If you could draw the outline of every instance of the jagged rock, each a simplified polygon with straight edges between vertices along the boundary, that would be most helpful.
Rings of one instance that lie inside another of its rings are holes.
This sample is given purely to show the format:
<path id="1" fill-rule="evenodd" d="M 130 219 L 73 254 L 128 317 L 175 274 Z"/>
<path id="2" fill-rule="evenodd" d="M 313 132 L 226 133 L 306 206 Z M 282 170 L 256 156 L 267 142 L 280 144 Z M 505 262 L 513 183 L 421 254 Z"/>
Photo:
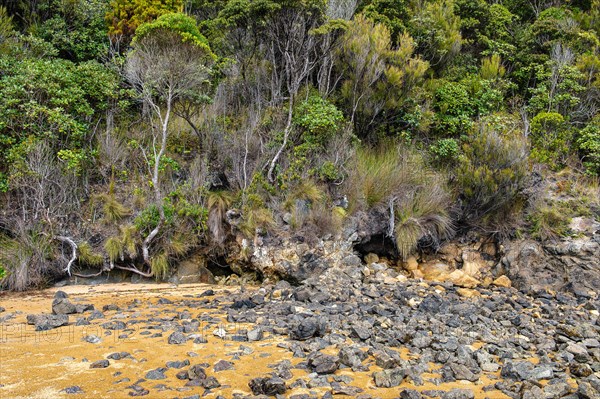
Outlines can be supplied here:
<path id="1" fill-rule="evenodd" d="M 233 368 L 233 363 L 223 360 L 219 360 L 214 366 L 214 370 L 215 372 L 219 372 L 225 370 L 229 370 Z"/>
<path id="2" fill-rule="evenodd" d="M 272 377 L 270 378 L 257 378 L 253 379 L 249 382 L 249 386 L 251 390 L 254 395 L 261 395 L 274 396 L 284 394 L 287 388 L 284 380 L 278 377 Z"/>
<path id="3" fill-rule="evenodd" d="M 501 374 L 502 377 L 513 379 L 518 381 L 522 381 L 528 379 L 534 369 L 534 365 L 530 362 L 526 361 L 522 361 L 520 362 L 508 362 L 502 367 Z"/>
<path id="4" fill-rule="evenodd" d="M 442 399 L 474 399 L 475 397 L 474 392 L 468 389 L 460 389 L 456 388 L 444 393 L 442 396 Z"/>
<path id="5" fill-rule="evenodd" d="M 263 332 L 261 328 L 259 327 L 257 327 L 247 332 L 247 335 L 248 341 L 260 341 L 263 337 Z"/>
<path id="6" fill-rule="evenodd" d="M 600 243 L 587 236 L 579 238 L 545 245 L 535 241 L 527 240 L 508 243 L 505 253 L 498 265 L 510 279 L 515 287 L 526 292 L 534 292 L 546 288 L 557 290 L 563 288 L 565 281 L 570 281 L 571 287 L 580 292 L 590 290 L 600 292 L 600 259 L 597 255 L 600 251 Z"/>
<path id="7" fill-rule="evenodd" d="M 91 369 L 100 368 L 104 368 L 108 367 L 110 363 L 108 360 L 104 359 L 103 360 L 99 360 L 92 363 L 89 368 Z"/>
<path id="8" fill-rule="evenodd" d="M 105 323 L 104 322 L 101 326 L 105 329 L 110 330 L 123 330 L 126 328 L 126 324 L 123 322 L 119 320 L 116 320 Z"/>
<path id="9" fill-rule="evenodd" d="M 116 352 L 107 356 L 108 359 L 115 360 L 120 360 L 129 357 L 131 357 L 131 354 L 127 352 Z"/>
<path id="10" fill-rule="evenodd" d="M 184 367 L 189 366 L 190 363 L 189 360 L 185 359 L 184 361 L 169 361 L 166 363 L 166 367 L 169 368 L 171 368 L 180 369 Z"/>
<path id="11" fill-rule="evenodd" d="M 358 348 L 355 348 L 347 346 L 342 346 L 338 354 L 338 356 L 340 363 L 350 367 L 354 367 L 359 366 L 362 362 L 367 356 L 367 354 Z"/>
<path id="12" fill-rule="evenodd" d="M 67 325 L 69 321 L 68 315 L 64 314 L 51 315 L 49 314 L 41 314 L 37 315 L 31 314 L 27 316 L 27 323 L 31 325 L 35 325 L 35 331 L 45 331 Z"/>
<path id="13" fill-rule="evenodd" d="M 181 332 L 177 331 L 169 335 L 168 340 L 168 344 L 174 345 L 178 345 L 183 344 L 187 341 L 187 339 L 186 335 Z"/>
<path id="14" fill-rule="evenodd" d="M 321 319 L 310 318 L 306 318 L 296 325 L 290 328 L 289 335 L 291 339 L 300 340 L 306 340 L 315 336 L 322 336 L 326 329 L 325 322 Z"/>
<path id="15" fill-rule="evenodd" d="M 493 280 L 492 284 L 499 287 L 510 288 L 512 285 L 512 283 L 508 277 L 504 275 L 501 276 L 497 278 L 498 279 Z"/>
<path id="16" fill-rule="evenodd" d="M 339 359 L 337 356 L 322 354 L 324 353 L 319 352 L 310 355 L 308 360 L 308 364 L 316 373 L 321 374 L 332 374 L 338 369 L 339 365 Z"/>
<path id="17" fill-rule="evenodd" d="M 57 315 L 62 314 L 70 314 L 77 313 L 76 306 L 70 302 L 68 298 L 55 298 L 52 303 L 52 310 L 53 314 Z"/>
<path id="18" fill-rule="evenodd" d="M 406 375 L 406 371 L 401 368 L 396 368 L 392 369 L 389 369 L 378 372 L 373 373 L 374 382 L 377 387 L 383 387 L 388 388 L 397 386 L 401 384 L 404 379 Z"/>
<path id="19" fill-rule="evenodd" d="M 472 288 L 476 287 L 482 283 L 475 278 L 465 273 L 464 271 L 457 269 L 452 272 L 446 276 L 445 275 L 444 281 L 449 281 L 458 286 L 466 288 Z"/>
<path id="20" fill-rule="evenodd" d="M 205 369 L 200 365 L 195 365 L 191 367 L 190 368 L 187 373 L 188 377 L 190 380 L 197 379 L 202 379 L 206 378 L 206 376 Z"/>
<path id="21" fill-rule="evenodd" d="M 157 380 L 166 379 L 164 372 L 167 368 L 157 368 L 159 369 L 151 370 L 145 374 L 145 378 L 149 380 Z"/>
<path id="22" fill-rule="evenodd" d="M 543 389 L 544 394 L 547 399 L 556 399 L 561 398 L 565 396 L 571 392 L 571 386 L 567 382 L 560 380 L 552 380 L 549 384 L 545 385 Z"/>
<path id="23" fill-rule="evenodd" d="M 400 392 L 399 399 L 422 399 L 422 397 L 421 393 L 415 390 L 411 389 L 405 389 Z"/>
<path id="24" fill-rule="evenodd" d="M 101 342 L 101 338 L 95 335 L 91 334 L 83 337 L 83 340 L 86 342 L 94 344 Z"/>

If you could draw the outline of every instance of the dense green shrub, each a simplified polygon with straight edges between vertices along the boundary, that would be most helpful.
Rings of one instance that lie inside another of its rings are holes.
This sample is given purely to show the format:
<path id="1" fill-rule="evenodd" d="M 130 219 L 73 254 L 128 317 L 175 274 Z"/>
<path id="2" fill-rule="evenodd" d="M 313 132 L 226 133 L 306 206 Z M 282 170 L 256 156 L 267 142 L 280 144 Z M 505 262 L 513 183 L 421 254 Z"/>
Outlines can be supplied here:
<path id="1" fill-rule="evenodd" d="M 463 147 L 463 153 L 457 171 L 457 181 L 460 192 L 460 221 L 465 226 L 492 228 L 501 225 L 503 221 L 509 221 L 511 213 L 517 212 L 520 201 L 520 193 L 523 188 L 528 169 L 527 158 L 527 144 L 523 137 L 499 132 L 483 124 L 476 132 L 472 133 Z"/>
<path id="2" fill-rule="evenodd" d="M 317 146 L 323 146 L 336 134 L 344 119 L 342 112 L 333 104 L 316 95 L 312 95 L 307 100 L 300 103 L 296 108 L 294 114 L 294 121 L 304 132 L 302 137 L 305 142 Z"/>
<path id="3" fill-rule="evenodd" d="M 556 112 L 541 112 L 532 119 L 531 124 L 532 158 L 540 162 L 546 163 L 551 167 L 555 169 L 559 168 L 563 166 L 569 153 L 570 148 L 571 134 L 563 116 Z"/>
<path id="4" fill-rule="evenodd" d="M 460 150 L 459 145 L 457 140 L 452 138 L 447 139 L 441 139 L 437 141 L 428 148 L 433 157 L 435 162 L 441 164 L 450 164 L 454 163 L 458 159 L 458 155 Z"/>
<path id="5" fill-rule="evenodd" d="M 600 120 L 596 120 L 595 122 L 591 123 L 579 132 L 577 140 L 577 145 L 579 150 L 583 156 L 583 163 L 586 168 L 587 173 L 591 175 L 600 175 Z"/>

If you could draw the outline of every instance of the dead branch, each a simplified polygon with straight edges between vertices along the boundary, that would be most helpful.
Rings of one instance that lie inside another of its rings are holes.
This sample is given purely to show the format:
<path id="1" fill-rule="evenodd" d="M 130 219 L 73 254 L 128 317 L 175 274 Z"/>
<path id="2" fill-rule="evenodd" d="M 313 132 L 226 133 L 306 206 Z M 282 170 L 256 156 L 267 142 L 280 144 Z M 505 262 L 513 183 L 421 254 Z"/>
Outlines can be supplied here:
<path id="1" fill-rule="evenodd" d="M 74 262 L 76 261 L 77 257 L 77 253 L 78 247 L 76 243 L 70 238 L 65 236 L 55 236 L 54 238 L 64 243 L 66 243 L 71 246 L 72 250 L 72 255 L 65 269 L 63 270 L 66 271 L 71 277 L 71 268 Z"/>

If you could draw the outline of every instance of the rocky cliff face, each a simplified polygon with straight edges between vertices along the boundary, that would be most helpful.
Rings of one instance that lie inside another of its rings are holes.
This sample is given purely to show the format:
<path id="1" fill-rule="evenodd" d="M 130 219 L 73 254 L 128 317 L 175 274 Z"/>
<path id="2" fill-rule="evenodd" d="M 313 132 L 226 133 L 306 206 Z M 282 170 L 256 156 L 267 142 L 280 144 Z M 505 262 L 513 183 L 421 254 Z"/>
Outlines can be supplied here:
<path id="1" fill-rule="evenodd" d="M 252 243 L 246 242 L 245 252 L 250 254 L 245 262 L 236 262 L 236 256 L 230 257 L 233 263 L 244 264 L 236 269 L 240 272 L 253 270 L 258 272 L 262 277 L 273 281 L 286 280 L 294 284 L 322 275 L 326 270 L 337 269 L 340 265 L 370 267 L 374 264 L 376 270 L 393 270 L 395 275 L 450 283 L 467 288 L 493 284 L 514 287 L 527 293 L 542 289 L 569 290 L 578 295 L 593 295 L 589 292 L 600 292 L 600 225 L 592 220 L 577 219 L 572 227 L 576 237 L 555 242 L 543 243 L 531 240 L 511 241 L 500 243 L 484 238 L 471 237 L 460 242 L 445 243 L 438 251 L 413 257 L 404 262 L 393 260 L 387 247 L 383 253 L 365 252 L 365 248 L 376 252 L 376 247 L 369 238 L 373 234 L 377 235 L 377 231 L 366 232 L 360 228 L 360 223 L 351 224 L 341 236 L 319 241 L 314 245 L 286 240 L 270 243 L 259 240 Z"/>
<path id="2" fill-rule="evenodd" d="M 543 244 L 529 240 L 514 242 L 509 244 L 505 254 L 501 259 L 496 268 L 499 273 L 505 273 L 513 282 L 514 286 L 524 291 L 538 290 L 543 288 L 557 290 L 567 289 L 579 294 L 583 294 L 588 291 L 600 292 L 600 234 L 596 234 L 592 237 L 586 237 L 550 244 Z"/>

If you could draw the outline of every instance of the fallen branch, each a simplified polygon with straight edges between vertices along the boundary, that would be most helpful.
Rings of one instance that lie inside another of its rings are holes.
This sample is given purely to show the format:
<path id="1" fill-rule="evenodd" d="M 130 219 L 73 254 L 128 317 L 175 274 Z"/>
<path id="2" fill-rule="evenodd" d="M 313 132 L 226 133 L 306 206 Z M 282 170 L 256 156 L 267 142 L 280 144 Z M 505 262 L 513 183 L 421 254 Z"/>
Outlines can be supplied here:
<path id="1" fill-rule="evenodd" d="M 148 273 L 141 271 L 134 266 L 128 267 L 116 265 L 115 266 L 117 269 L 129 271 L 140 275 L 147 278 L 155 276 L 153 271 L 148 272 Z"/>
<path id="2" fill-rule="evenodd" d="M 104 272 L 104 269 L 101 269 L 98 273 L 90 274 L 87 275 L 74 272 L 71 274 L 74 276 L 82 278 L 91 278 L 96 277 L 100 275 Z"/>

